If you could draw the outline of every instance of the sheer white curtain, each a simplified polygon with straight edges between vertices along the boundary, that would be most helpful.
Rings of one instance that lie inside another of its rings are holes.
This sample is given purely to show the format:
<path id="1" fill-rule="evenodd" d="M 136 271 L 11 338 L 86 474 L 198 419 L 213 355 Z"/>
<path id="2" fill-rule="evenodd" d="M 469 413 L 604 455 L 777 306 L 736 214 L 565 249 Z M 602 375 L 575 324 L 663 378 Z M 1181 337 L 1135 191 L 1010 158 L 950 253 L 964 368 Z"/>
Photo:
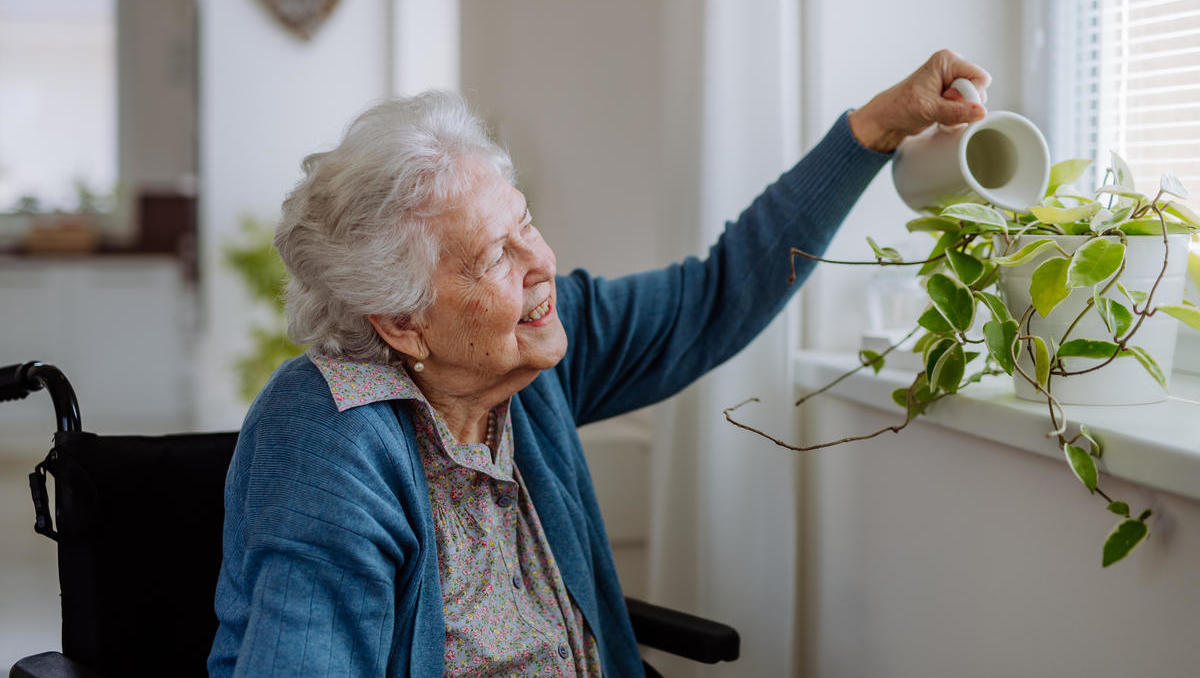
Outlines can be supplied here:
<path id="1" fill-rule="evenodd" d="M 650 548 L 650 591 L 653 599 L 721 619 L 737 627 L 742 635 L 742 660 L 726 667 L 695 667 L 656 660 L 656 665 L 672 675 L 686 675 L 689 668 L 703 675 L 792 675 L 797 571 L 798 475 L 794 455 L 726 423 L 720 411 L 752 395 L 764 400 L 749 417 L 785 437 L 793 436 L 787 319 L 782 316 L 742 353 L 662 408 L 653 452 Z M 775 0 L 747 3 L 736 0 L 708 0 L 703 15 L 697 15 L 695 2 L 667 2 L 663 63 L 669 75 L 686 74 L 666 92 L 667 163 L 678 163 L 682 181 L 671 189 L 670 215 L 664 215 L 664 247 L 700 253 L 716 240 L 726 221 L 734 218 L 762 189 L 799 158 L 799 0 Z"/>

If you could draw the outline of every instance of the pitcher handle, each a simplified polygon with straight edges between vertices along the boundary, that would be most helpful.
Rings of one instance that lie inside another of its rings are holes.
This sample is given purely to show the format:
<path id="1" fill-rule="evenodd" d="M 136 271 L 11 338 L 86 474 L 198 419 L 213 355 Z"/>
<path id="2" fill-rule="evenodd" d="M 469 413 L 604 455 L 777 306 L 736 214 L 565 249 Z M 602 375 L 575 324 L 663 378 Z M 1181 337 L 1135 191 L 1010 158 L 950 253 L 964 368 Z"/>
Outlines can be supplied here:
<path id="1" fill-rule="evenodd" d="M 957 78 L 951 84 L 951 88 L 958 90 L 962 95 L 964 100 L 973 103 L 983 105 L 978 91 L 974 84 L 969 79 L 963 78 Z"/>

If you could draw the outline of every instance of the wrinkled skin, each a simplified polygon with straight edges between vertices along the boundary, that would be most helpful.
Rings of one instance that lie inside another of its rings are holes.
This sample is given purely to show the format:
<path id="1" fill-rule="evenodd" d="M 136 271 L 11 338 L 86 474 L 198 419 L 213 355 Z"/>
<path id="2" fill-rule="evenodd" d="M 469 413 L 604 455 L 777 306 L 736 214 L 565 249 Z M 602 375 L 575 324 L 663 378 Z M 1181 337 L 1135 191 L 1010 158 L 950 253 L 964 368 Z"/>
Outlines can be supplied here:
<path id="1" fill-rule="evenodd" d="M 446 420 L 459 442 L 482 442 L 489 410 L 532 382 L 539 372 L 557 364 L 566 352 L 567 339 L 556 309 L 556 257 L 532 222 L 525 197 L 494 170 L 470 157 L 463 161 L 474 181 L 456 204 L 435 218 L 434 227 L 442 248 L 433 279 L 437 301 L 416 319 L 370 317 L 381 337 L 406 358 L 407 365 L 422 361 L 424 370 L 409 372 L 430 402 Z M 530 313 L 539 307 L 548 309 L 540 319 L 529 321 Z"/>
<path id="2" fill-rule="evenodd" d="M 950 50 L 941 50 L 933 55 L 919 68 L 901 82 L 875 96 L 867 104 L 851 113 L 849 120 L 852 132 L 863 146 L 885 153 L 893 151 L 906 136 L 917 134 L 932 124 L 954 125 L 972 122 L 983 118 L 987 113 L 983 106 L 964 101 L 960 93 L 949 86 L 955 79 L 962 77 L 971 80 L 979 91 L 983 103 L 987 100 L 986 89 L 992 79 L 987 72 Z"/>

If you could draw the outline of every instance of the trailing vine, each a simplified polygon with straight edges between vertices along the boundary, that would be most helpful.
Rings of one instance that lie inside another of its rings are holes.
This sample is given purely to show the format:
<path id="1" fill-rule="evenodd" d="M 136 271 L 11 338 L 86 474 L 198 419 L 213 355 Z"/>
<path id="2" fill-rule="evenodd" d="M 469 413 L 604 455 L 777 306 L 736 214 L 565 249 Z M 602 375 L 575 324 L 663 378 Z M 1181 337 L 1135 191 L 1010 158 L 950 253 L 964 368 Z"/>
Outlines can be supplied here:
<path id="1" fill-rule="evenodd" d="M 1200 217 L 1180 202 L 1189 193 L 1172 173 L 1164 174 L 1153 200 L 1135 190 L 1129 167 L 1116 153 L 1093 197 L 1074 195 L 1069 188 L 1091 164 L 1090 160 L 1069 160 L 1053 165 L 1045 199 L 1022 213 L 972 201 L 954 204 L 927 213 L 906 223 L 910 232 L 929 232 L 937 239 L 927 258 L 907 261 L 896 251 L 867 238 L 875 259 L 858 261 L 828 259 L 792 247 L 789 253 L 794 283 L 796 257 L 842 265 L 915 266 L 930 302 L 908 335 L 880 352 L 859 351 L 858 366 L 796 401 L 797 408 L 863 369 L 882 370 L 889 355 L 920 333 L 911 350 L 922 355 L 924 367 L 907 387 L 894 390 L 891 399 L 906 412 L 901 422 L 864 434 L 808 445 L 791 444 L 736 419 L 732 414 L 758 398 L 752 398 L 725 409 L 723 415 L 732 424 L 795 452 L 808 452 L 901 431 L 931 406 L 989 375 L 1016 375 L 1046 401 L 1051 428 L 1045 436 L 1055 441 L 1078 480 L 1121 519 L 1104 542 L 1101 564 L 1106 567 L 1126 557 L 1149 533 L 1150 508 L 1133 517 L 1128 503 L 1112 498 L 1101 486 L 1097 460 L 1103 457 L 1103 442 L 1082 424 L 1072 436 L 1064 407 L 1054 395 L 1054 381 L 1091 373 L 1122 359 L 1134 358 L 1164 390 L 1167 378 L 1152 354 L 1133 342 L 1146 319 L 1161 311 L 1200 331 L 1200 310 L 1189 303 L 1155 305 L 1155 296 L 1168 269 L 1171 234 L 1200 234 Z M 1148 291 L 1127 289 L 1121 282 L 1130 237 L 1160 236 L 1163 244 L 1162 266 Z M 1003 269 L 1037 262 L 1029 289 L 1031 302 L 1015 316 L 996 289 Z M 1074 291 L 1091 289 L 1091 295 L 1061 336 L 1041 336 L 1031 329 L 1035 315 L 1045 317 Z M 1097 314 L 1107 332 L 1102 338 L 1073 337 L 1078 324 L 1090 314 Z M 1069 252 L 1049 236 L 1085 236 L 1083 243 Z M 1065 360 L 1088 359 L 1100 361 L 1078 369 L 1068 369 Z M 978 306 L 985 308 L 988 318 L 975 333 Z"/>

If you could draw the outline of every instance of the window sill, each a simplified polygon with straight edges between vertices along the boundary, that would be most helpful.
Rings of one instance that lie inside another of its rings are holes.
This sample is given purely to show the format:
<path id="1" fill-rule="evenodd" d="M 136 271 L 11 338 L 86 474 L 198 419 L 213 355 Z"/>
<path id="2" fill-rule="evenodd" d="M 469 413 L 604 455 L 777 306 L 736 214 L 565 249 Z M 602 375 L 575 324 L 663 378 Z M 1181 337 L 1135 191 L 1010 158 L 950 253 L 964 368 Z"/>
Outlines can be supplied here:
<path id="1" fill-rule="evenodd" d="M 1200 417 L 1200 376 L 1176 372 L 1172 376 L 1172 397 L 1160 403 L 1127 407 L 1065 406 L 1066 415 L 1073 428 L 1083 423 L 1103 441 L 1105 449 L 1101 465 L 1103 473 L 1200 501 Z M 935 402 L 920 420 L 1055 459 L 1062 459 L 1062 453 L 1044 436 L 1050 429 L 1047 404 L 1016 399 L 1009 376 L 988 377 L 954 397 Z M 868 370 L 861 370 L 831 389 L 828 393 L 859 404 L 900 414 L 903 410 L 891 401 L 891 390 L 909 386 L 914 373 L 899 369 L 885 368 L 877 375 Z M 853 353 L 798 351 L 794 357 L 797 390 L 805 392 L 821 387 L 858 364 Z"/>

